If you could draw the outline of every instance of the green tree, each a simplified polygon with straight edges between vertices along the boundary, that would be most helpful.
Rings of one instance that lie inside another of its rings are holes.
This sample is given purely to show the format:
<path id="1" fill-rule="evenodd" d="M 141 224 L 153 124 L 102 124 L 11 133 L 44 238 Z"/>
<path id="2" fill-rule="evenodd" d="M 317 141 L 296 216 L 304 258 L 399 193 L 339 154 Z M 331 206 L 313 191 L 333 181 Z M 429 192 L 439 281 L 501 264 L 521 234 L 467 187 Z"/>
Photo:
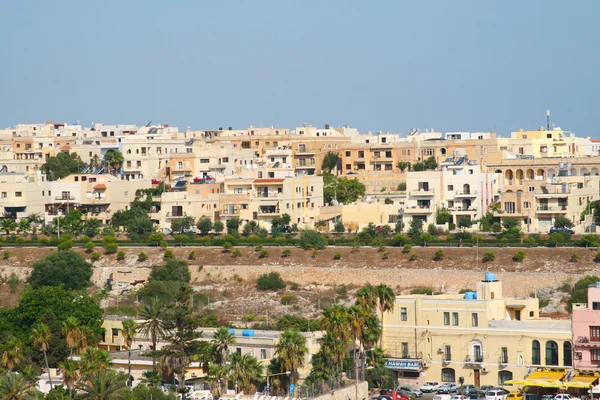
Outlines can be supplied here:
<path id="1" fill-rule="evenodd" d="M 222 366 L 225 366 L 229 359 L 230 347 L 235 344 L 236 340 L 234 335 L 230 332 L 228 328 L 223 326 L 216 330 L 214 334 L 213 333 L 212 347 L 216 356 L 216 362 Z"/>
<path id="2" fill-rule="evenodd" d="M 400 161 L 396 163 L 396 168 L 400 169 L 401 172 L 404 173 L 404 171 L 410 166 L 410 162 Z"/>
<path id="3" fill-rule="evenodd" d="M 306 344 L 306 339 L 298 331 L 291 329 L 287 329 L 282 333 L 278 342 L 275 347 L 275 354 L 283 371 L 291 371 L 291 376 L 290 377 L 293 383 L 296 383 L 298 376 L 298 369 L 303 367 L 305 356 L 308 351 Z"/>
<path id="4" fill-rule="evenodd" d="M 0 224 L 0 228 L 5 232 L 6 236 L 9 236 L 11 232 L 15 230 L 17 227 L 15 220 L 8 218 L 2 220 Z"/>
<path id="5" fill-rule="evenodd" d="M 165 304 L 153 298 L 149 303 L 145 305 L 140 314 L 142 321 L 139 325 L 138 329 L 141 335 L 151 339 L 152 345 L 153 372 L 156 371 L 156 345 L 159 339 L 164 337 L 168 334 L 169 329 L 165 321 L 165 318 L 168 310 Z"/>
<path id="6" fill-rule="evenodd" d="M 35 289 L 44 286 L 63 286 L 69 290 L 79 290 L 87 288 L 90 284 L 90 279 L 92 275 L 93 269 L 92 265 L 86 261 L 82 255 L 76 252 L 70 250 L 66 250 L 50 254 L 45 258 L 33 264 L 33 270 L 28 281 L 31 287 Z"/>
<path id="7" fill-rule="evenodd" d="M 338 233 L 343 233 L 345 232 L 345 228 L 343 223 L 342 220 L 337 220 L 334 226 L 334 231 Z"/>
<path id="8" fill-rule="evenodd" d="M 0 367 L 7 369 L 12 372 L 16 365 L 20 364 L 24 357 L 23 352 L 24 345 L 22 341 L 21 341 L 14 336 L 9 336 L 8 338 L 2 347 L 0 362 Z"/>
<path id="9" fill-rule="evenodd" d="M 122 153 L 118 150 L 109 150 L 104 156 L 104 163 L 108 164 L 112 168 L 113 172 L 115 172 L 120 169 L 124 161 L 124 157 Z"/>
<path id="10" fill-rule="evenodd" d="M 424 165 L 425 169 L 431 170 L 435 170 L 438 166 L 438 164 L 433 156 L 432 156 L 425 160 Z"/>
<path id="11" fill-rule="evenodd" d="M 334 199 L 341 204 L 347 204 L 355 202 L 361 197 L 365 195 L 366 188 L 365 185 L 356 179 L 349 179 L 346 177 L 339 177 L 329 174 L 323 174 L 324 182 L 324 195 L 326 203 L 331 204 Z"/>
<path id="12" fill-rule="evenodd" d="M 419 238 L 423 232 L 423 221 L 420 219 L 416 218 L 412 218 L 409 222 L 408 236 L 409 236 L 414 239 Z"/>
<path id="13" fill-rule="evenodd" d="M 213 224 L 213 229 L 215 232 L 215 233 L 219 234 L 223 232 L 224 228 L 223 222 L 220 220 L 215 220 Z"/>
<path id="14" fill-rule="evenodd" d="M 62 375 L 64 384 L 67 388 L 69 393 L 69 398 L 72 398 L 72 391 L 75 385 L 79 379 L 79 365 L 78 361 L 71 359 L 66 359 L 59 365 L 59 369 Z"/>
<path id="15" fill-rule="evenodd" d="M 32 386 L 23 375 L 15 372 L 6 372 L 0 375 L 0 398 L 7 400 L 24 400 L 29 398 L 28 394 Z"/>
<path id="16" fill-rule="evenodd" d="M 17 229 L 18 232 L 26 236 L 31 230 L 32 229 L 31 224 L 31 223 L 28 219 L 24 218 L 22 218 L 19 222 Z"/>
<path id="17" fill-rule="evenodd" d="M 48 377 L 50 377 L 50 373 L 47 355 L 47 352 L 49 348 L 49 344 L 51 336 L 50 330 L 48 326 L 40 322 L 32 331 L 32 339 L 33 345 L 37 347 L 43 353 L 45 362 L 46 370 Z M 52 389 L 52 382 L 53 381 L 49 380 L 50 385 L 50 389 Z"/>
<path id="18" fill-rule="evenodd" d="M 170 281 L 189 282 L 191 278 L 191 274 L 189 269 L 188 264 L 185 260 L 179 260 L 169 259 L 161 266 L 154 266 L 149 276 L 149 281 Z"/>
<path id="19" fill-rule="evenodd" d="M 174 219 L 171 223 L 171 229 L 173 234 L 193 233 L 193 229 L 195 225 L 194 217 L 189 216 L 185 216 L 183 217 Z"/>
<path id="20" fill-rule="evenodd" d="M 71 174 L 76 173 L 81 171 L 85 165 L 78 155 L 75 153 L 60 152 L 55 156 L 49 157 L 44 165 L 42 165 L 41 170 L 45 173 L 49 180 L 54 181 L 54 180 L 61 179 Z"/>
<path id="21" fill-rule="evenodd" d="M 138 216 L 133 218 L 127 223 L 126 228 L 127 233 L 131 238 L 142 237 L 142 238 L 151 236 L 155 231 L 155 225 L 148 215 Z"/>
<path id="22" fill-rule="evenodd" d="M 596 276 L 587 276 L 581 279 L 574 284 L 568 304 L 567 309 L 570 313 L 572 311 L 572 307 L 574 303 L 588 303 L 588 287 L 593 286 L 598 282 L 600 282 L 600 277 Z"/>
<path id="23" fill-rule="evenodd" d="M 263 374 L 263 367 L 253 355 L 247 353 L 243 355 L 236 353 L 232 354 L 230 365 L 228 367 L 229 374 L 232 380 L 237 383 L 241 391 L 248 394 L 252 389 L 252 386 L 257 384 Z"/>
<path id="24" fill-rule="evenodd" d="M 79 387 L 80 392 L 75 399 L 96 400 L 105 400 L 118 399 L 124 394 L 127 389 L 126 383 L 127 377 L 125 374 L 120 374 L 112 370 L 105 370 L 101 371 L 95 372 L 88 376 L 86 381 L 83 381 Z"/>
<path id="25" fill-rule="evenodd" d="M 473 224 L 473 222 L 469 216 L 461 216 L 458 221 L 458 227 L 461 228 L 470 228 Z"/>
<path id="26" fill-rule="evenodd" d="M 202 236 L 208 235 L 208 234 L 213 228 L 213 224 L 210 218 L 204 217 L 203 217 L 198 220 L 197 225 L 196 225 Z"/>
<path id="27" fill-rule="evenodd" d="M 123 340 L 127 346 L 128 352 L 128 377 L 132 376 L 131 375 L 131 347 L 134 339 L 137 332 L 137 324 L 135 320 L 129 319 L 125 319 L 122 324 L 122 328 L 121 332 L 123 337 Z M 131 386 L 131 382 L 128 378 L 128 385 Z"/>
<path id="28" fill-rule="evenodd" d="M 574 224 L 569 218 L 562 216 L 556 216 L 555 219 L 554 223 L 554 227 L 559 228 L 566 228 L 571 229 L 574 225 Z"/>
<path id="29" fill-rule="evenodd" d="M 374 288 L 375 294 L 377 298 L 377 302 L 379 310 L 381 314 L 381 328 L 383 332 L 384 317 L 384 313 L 388 311 L 393 311 L 394 307 L 395 299 L 395 295 L 392 289 L 388 286 L 384 284 L 380 284 Z M 380 348 L 384 347 L 383 346 L 383 335 L 380 340 Z"/>
<path id="30" fill-rule="evenodd" d="M 236 217 L 229 219 L 226 221 L 227 229 L 228 234 L 237 234 L 238 232 L 239 227 L 240 223 L 240 219 Z"/>
<path id="31" fill-rule="evenodd" d="M 257 289 L 260 290 L 267 291 L 265 290 L 276 291 L 285 288 L 286 285 L 281 276 L 278 272 L 270 272 L 272 273 L 264 274 L 260 275 L 257 281 Z"/>
<path id="32" fill-rule="evenodd" d="M 521 224 L 519 219 L 515 217 L 510 217 L 506 218 L 502 218 L 502 225 L 505 229 L 516 228 L 520 228 Z"/>
<path id="33" fill-rule="evenodd" d="M 327 242 L 325 238 L 318 232 L 314 230 L 305 230 L 300 233 L 299 243 L 300 247 L 304 249 L 323 249 L 327 247 Z"/>
<path id="34" fill-rule="evenodd" d="M 325 155 L 323 159 L 322 165 L 322 169 L 327 172 L 325 173 L 331 174 L 332 170 L 336 169 L 337 168 L 339 163 L 340 163 L 340 157 L 338 152 L 336 152 L 328 151 Z"/>

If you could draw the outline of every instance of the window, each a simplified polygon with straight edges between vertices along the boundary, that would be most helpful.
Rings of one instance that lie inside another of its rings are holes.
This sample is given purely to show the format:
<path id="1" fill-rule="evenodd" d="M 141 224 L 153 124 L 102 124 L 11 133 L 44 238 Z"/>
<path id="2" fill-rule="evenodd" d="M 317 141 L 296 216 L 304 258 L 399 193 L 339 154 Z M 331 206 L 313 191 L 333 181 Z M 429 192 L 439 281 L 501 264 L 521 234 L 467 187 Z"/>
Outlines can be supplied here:
<path id="1" fill-rule="evenodd" d="M 532 343 L 532 364 L 535 365 L 540 365 L 541 363 L 540 349 L 540 345 L 539 341 L 535 340 Z"/>
<path id="2" fill-rule="evenodd" d="M 453 368 L 443 368 L 442 370 L 441 377 L 441 381 L 443 382 L 447 382 L 454 383 L 455 381 L 455 372 Z"/>
<path id="3" fill-rule="evenodd" d="M 306 145 L 304 144 L 299 144 L 298 147 L 298 152 L 302 153 L 306 151 Z"/>
<path id="4" fill-rule="evenodd" d="M 450 325 L 450 316 L 449 312 L 444 312 L 444 325 Z"/>
<path id="5" fill-rule="evenodd" d="M 261 349 L 260 352 L 260 357 L 261 359 L 265 359 L 267 358 L 267 354 L 266 349 Z"/>
<path id="6" fill-rule="evenodd" d="M 530 202 L 525 201 L 523 204 L 523 205 L 525 209 L 529 209 L 530 207 Z"/>
<path id="7" fill-rule="evenodd" d="M 345 154 L 346 157 L 351 157 L 351 151 L 346 151 Z"/>
<path id="8" fill-rule="evenodd" d="M 112 336 L 114 337 L 118 336 L 119 332 L 119 329 L 113 328 L 112 329 Z"/>
<path id="9" fill-rule="evenodd" d="M 449 345 L 445 345 L 444 348 L 444 360 L 447 361 L 451 361 L 451 346 Z"/>
<path id="10" fill-rule="evenodd" d="M 386 151 L 385 153 L 385 157 L 388 158 L 392 158 L 392 152 L 390 151 Z"/>
<path id="11" fill-rule="evenodd" d="M 558 346 L 556 342 L 554 341 L 548 341 L 547 343 L 546 341 L 545 352 L 545 364 L 548 365 L 558 365 Z"/>
<path id="12" fill-rule="evenodd" d="M 458 326 L 459 324 L 459 319 L 458 312 L 453 312 L 452 315 L 452 323 L 454 326 Z"/>
<path id="13" fill-rule="evenodd" d="M 472 325 L 473 327 L 477 327 L 478 325 L 478 314 L 476 313 L 472 313 Z"/>
<path id="14" fill-rule="evenodd" d="M 364 158 L 364 151 L 358 151 L 358 158 Z"/>
<path id="15" fill-rule="evenodd" d="M 506 381 L 512 380 L 513 379 L 513 375 L 511 371 L 505 371 L 499 371 L 498 374 L 498 383 L 500 386 L 504 386 Z"/>
<path id="16" fill-rule="evenodd" d="M 209 159 L 200 159 L 200 163 L 207 164 L 205 163 L 209 163 Z"/>
<path id="17" fill-rule="evenodd" d="M 177 169 L 181 170 L 182 168 L 183 170 L 183 162 L 179 161 L 181 162 L 177 162 Z"/>
<path id="18" fill-rule="evenodd" d="M 402 358 L 407 358 L 409 357 L 408 350 L 408 344 L 407 342 L 403 342 L 402 345 Z"/>
<path id="19" fill-rule="evenodd" d="M 454 190 L 453 185 L 448 185 L 448 191 L 453 191 Z"/>
<path id="20" fill-rule="evenodd" d="M 242 354 L 242 350 L 239 346 L 237 349 L 236 347 L 236 353 L 241 355 Z"/>
<path id="21" fill-rule="evenodd" d="M 15 191 L 15 197 L 22 197 L 22 193 L 21 191 L 17 191 L 16 193 Z"/>
<path id="22" fill-rule="evenodd" d="M 590 341 L 600 341 L 600 326 L 591 326 L 589 327 L 590 337 Z"/>
<path id="23" fill-rule="evenodd" d="M 600 302 L 592 302 L 592 309 L 595 310 L 600 310 Z"/>
<path id="24" fill-rule="evenodd" d="M 227 163 L 229 162 L 229 158 L 227 157 L 223 157 L 222 160 L 223 163 Z M 285 163 L 285 160 L 284 161 Z"/>
<path id="25" fill-rule="evenodd" d="M 563 365 L 568 366 L 572 366 L 572 346 L 570 342 L 567 341 L 563 343 Z"/>
<path id="26" fill-rule="evenodd" d="M 507 347 L 502 347 L 501 350 L 501 363 L 505 363 L 504 364 L 508 363 L 508 351 Z"/>
<path id="27" fill-rule="evenodd" d="M 401 321 L 407 321 L 407 309 L 406 307 L 402 307 L 401 310 Z"/>
<path id="28" fill-rule="evenodd" d="M 600 362 L 600 349 L 591 349 L 591 361 L 594 362 Z"/>

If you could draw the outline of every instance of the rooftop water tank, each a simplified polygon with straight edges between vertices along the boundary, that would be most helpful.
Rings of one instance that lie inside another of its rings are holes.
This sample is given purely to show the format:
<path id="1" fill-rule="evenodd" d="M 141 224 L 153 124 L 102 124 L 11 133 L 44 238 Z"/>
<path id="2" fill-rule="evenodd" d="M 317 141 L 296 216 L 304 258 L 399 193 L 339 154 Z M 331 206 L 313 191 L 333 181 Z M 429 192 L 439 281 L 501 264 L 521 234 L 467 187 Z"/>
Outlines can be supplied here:
<path id="1" fill-rule="evenodd" d="M 600 288 L 600 282 L 596 282 L 595 284 L 595 288 Z"/>
<path id="2" fill-rule="evenodd" d="M 477 299 L 477 295 L 476 292 L 465 292 L 464 297 L 464 299 L 473 300 Z"/>
<path id="3" fill-rule="evenodd" d="M 487 272 L 484 277 L 484 281 L 488 282 L 492 282 L 496 281 L 496 277 L 495 273 Z"/>
<path id="4" fill-rule="evenodd" d="M 233 335 L 237 334 L 236 333 L 235 329 L 231 328 L 229 328 L 228 331 L 229 334 Z"/>
<path id="5" fill-rule="evenodd" d="M 242 332 L 242 336 L 247 337 L 254 337 L 254 330 L 246 329 L 245 328 Z"/>

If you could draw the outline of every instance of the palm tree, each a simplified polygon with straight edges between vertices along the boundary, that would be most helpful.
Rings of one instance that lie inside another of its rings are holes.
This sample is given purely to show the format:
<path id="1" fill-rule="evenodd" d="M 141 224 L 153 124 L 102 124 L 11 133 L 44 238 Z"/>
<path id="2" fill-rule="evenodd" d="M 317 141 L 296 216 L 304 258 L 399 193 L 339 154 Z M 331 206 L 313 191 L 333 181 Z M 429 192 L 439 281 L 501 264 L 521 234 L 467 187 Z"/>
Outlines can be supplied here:
<path id="1" fill-rule="evenodd" d="M 388 286 L 384 284 L 379 284 L 375 289 L 375 293 L 377 297 L 378 302 L 378 306 L 381 313 L 381 329 L 383 333 L 384 319 L 384 313 L 388 311 L 394 310 L 395 296 L 393 289 Z M 384 349 L 383 348 L 383 335 L 381 335 L 380 340 L 380 348 Z"/>
<path id="2" fill-rule="evenodd" d="M 88 377 L 87 381 L 82 383 L 79 387 L 81 393 L 76 396 L 76 399 L 95 400 L 109 400 L 121 398 L 122 393 L 128 389 L 125 383 L 127 377 L 123 374 L 119 374 L 112 370 L 104 370 L 102 371 L 94 372 Z"/>
<path id="3" fill-rule="evenodd" d="M 248 395 L 252 389 L 252 386 L 259 380 L 263 373 L 263 367 L 253 355 L 247 354 L 242 355 L 238 353 L 234 353 L 231 357 L 231 363 L 228 368 L 231 378 L 237 383 L 240 390 Z"/>
<path id="4" fill-rule="evenodd" d="M 10 235 L 10 232 L 14 230 L 17 226 L 15 221 L 14 220 L 9 218 L 4 218 L 0 224 L 0 229 L 4 231 L 5 231 L 6 235 Z"/>
<path id="5" fill-rule="evenodd" d="M 308 351 L 306 344 L 306 339 L 297 330 L 289 329 L 282 333 L 279 341 L 275 347 L 275 353 L 279 360 L 282 371 L 290 371 L 290 375 L 292 382 L 296 382 L 298 369 L 304 366 L 305 362 L 305 356 Z"/>
<path id="6" fill-rule="evenodd" d="M 311 363 L 312 368 L 310 373 L 306 380 L 306 383 L 312 386 L 312 385 L 321 384 L 321 390 L 324 391 L 325 389 L 325 383 L 333 381 L 334 375 L 330 363 L 326 360 L 322 352 L 320 352 L 312 356 Z"/>
<path id="7" fill-rule="evenodd" d="M 14 367 L 22 361 L 23 357 L 23 343 L 14 336 L 10 336 L 7 340 L 0 362 L 0 367 L 6 368 L 10 371 L 12 371 Z"/>
<path id="8" fill-rule="evenodd" d="M 19 222 L 17 230 L 21 233 L 26 236 L 31 230 L 31 223 L 28 219 L 24 218 L 22 218 Z"/>
<path id="9" fill-rule="evenodd" d="M 72 399 L 72 390 L 75 384 L 79 379 L 79 363 L 72 359 L 65 359 L 59 366 L 59 370 L 61 371 L 63 378 L 63 382 L 67 388 L 69 392 L 69 398 Z"/>
<path id="10" fill-rule="evenodd" d="M 106 371 L 112 363 L 110 355 L 107 351 L 96 348 L 88 348 L 81 356 L 81 372 L 83 376 L 88 377 L 99 372 Z"/>
<path id="11" fill-rule="evenodd" d="M 122 333 L 123 339 L 127 346 L 128 350 L 128 385 L 131 385 L 130 376 L 131 378 L 131 346 L 133 341 L 136 334 L 137 326 L 136 321 L 129 319 L 123 321 L 123 327 L 121 331 Z"/>
<path id="12" fill-rule="evenodd" d="M 81 332 L 78 319 L 71 316 L 66 319 L 62 324 L 62 333 L 65 337 L 67 346 L 68 348 L 69 346 L 71 355 L 73 355 L 73 350 L 76 345 Z"/>
<path id="13" fill-rule="evenodd" d="M 150 304 L 146 304 L 140 315 L 140 316 L 144 321 L 139 324 L 139 332 L 146 338 L 150 337 L 152 342 L 153 355 L 152 353 L 153 361 L 153 371 L 156 371 L 156 345 L 159 338 L 165 336 L 169 332 L 164 320 L 165 314 L 167 311 L 167 307 L 156 298 L 151 300 Z"/>
<path id="14" fill-rule="evenodd" d="M 124 157 L 123 155 L 120 151 L 116 150 L 115 150 L 107 152 L 104 156 L 104 162 L 108 164 L 112 167 L 114 171 L 118 170 L 123 163 L 124 161 Z"/>
<path id="15" fill-rule="evenodd" d="M 375 310 L 377 303 L 377 298 L 375 294 L 375 288 L 371 284 L 367 284 L 362 288 L 358 290 L 356 294 L 357 296 L 356 304 L 370 311 Z"/>
<path id="16" fill-rule="evenodd" d="M 212 344 L 215 352 L 221 365 L 224 366 L 228 360 L 229 356 L 229 347 L 233 345 L 236 341 L 234 335 L 230 333 L 227 327 L 220 327 L 214 334 Z"/>
<path id="17" fill-rule="evenodd" d="M 161 383 L 161 378 L 159 374 L 157 372 L 153 371 L 146 371 L 144 372 L 143 373 L 143 377 L 141 381 L 141 382 L 149 387 L 156 387 L 160 385 Z"/>
<path id="18" fill-rule="evenodd" d="M 323 160 L 322 165 L 322 169 L 329 173 L 338 166 L 338 164 L 340 161 L 339 153 L 330 151 L 328 151 L 324 157 Z"/>
<path id="19" fill-rule="evenodd" d="M 7 372 L 0 375 L 0 398 L 7 400 L 23 400 L 27 398 L 27 394 L 31 387 L 30 383 L 25 379 L 23 375 L 12 372 Z"/>
<path id="20" fill-rule="evenodd" d="M 50 389 L 53 389 L 49 368 L 47 356 L 47 351 L 49 348 L 49 342 L 51 337 L 51 333 L 49 327 L 41 322 L 39 325 L 32 330 L 32 339 L 34 346 L 36 346 L 43 352 L 46 368 L 46 370 L 50 384 Z"/>

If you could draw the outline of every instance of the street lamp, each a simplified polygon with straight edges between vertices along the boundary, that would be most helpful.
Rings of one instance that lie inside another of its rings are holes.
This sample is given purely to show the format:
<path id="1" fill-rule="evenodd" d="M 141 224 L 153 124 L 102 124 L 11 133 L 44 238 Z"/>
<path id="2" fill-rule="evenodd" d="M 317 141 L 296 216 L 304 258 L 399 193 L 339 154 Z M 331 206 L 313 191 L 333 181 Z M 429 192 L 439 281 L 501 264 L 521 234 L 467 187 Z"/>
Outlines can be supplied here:
<path id="1" fill-rule="evenodd" d="M 288 377 L 291 373 L 291 371 L 287 371 L 285 372 L 267 375 L 266 378 L 266 385 L 265 389 L 266 395 L 269 395 L 270 391 L 269 377 L 283 375 L 288 375 Z"/>

